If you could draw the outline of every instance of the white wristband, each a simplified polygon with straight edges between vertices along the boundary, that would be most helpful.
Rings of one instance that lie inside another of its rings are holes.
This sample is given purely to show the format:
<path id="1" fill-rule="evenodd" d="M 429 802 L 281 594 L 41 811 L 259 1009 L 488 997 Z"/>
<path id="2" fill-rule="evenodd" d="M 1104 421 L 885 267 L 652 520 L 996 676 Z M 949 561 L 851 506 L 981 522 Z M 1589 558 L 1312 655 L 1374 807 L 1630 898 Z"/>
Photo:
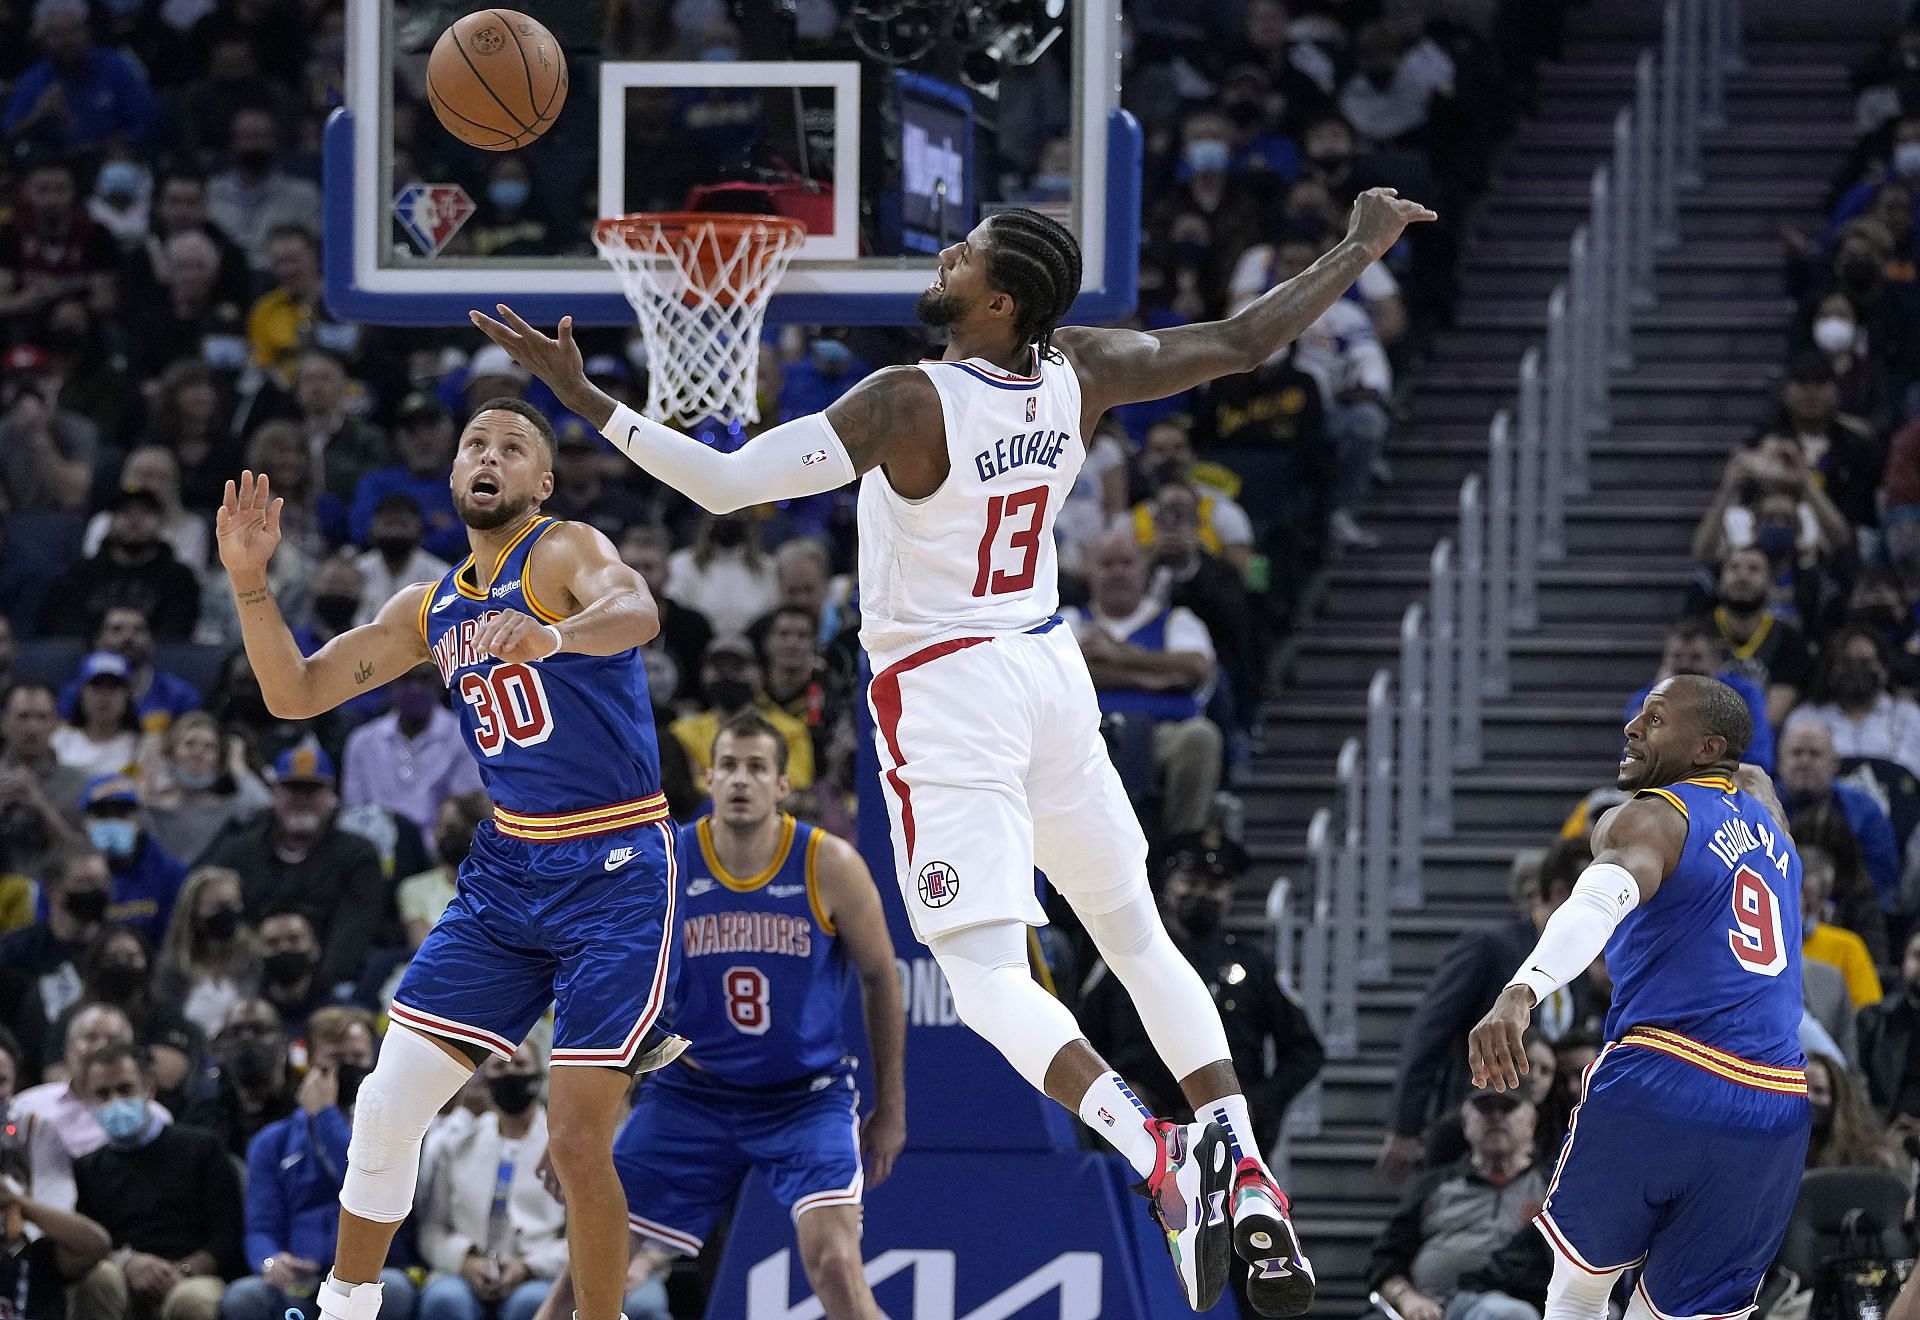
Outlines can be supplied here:
<path id="1" fill-rule="evenodd" d="M 549 652 L 545 658 L 549 658 L 563 650 L 565 645 L 563 636 L 554 624 L 545 624 L 544 629 L 551 637 L 553 641 L 553 650 Z"/>

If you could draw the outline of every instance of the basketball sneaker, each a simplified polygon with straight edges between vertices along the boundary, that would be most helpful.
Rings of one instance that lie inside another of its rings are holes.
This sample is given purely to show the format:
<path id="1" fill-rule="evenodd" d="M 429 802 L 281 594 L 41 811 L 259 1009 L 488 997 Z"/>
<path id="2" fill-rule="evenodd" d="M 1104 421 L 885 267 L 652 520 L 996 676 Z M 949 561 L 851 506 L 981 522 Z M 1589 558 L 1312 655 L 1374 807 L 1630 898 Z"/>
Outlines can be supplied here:
<path id="1" fill-rule="evenodd" d="M 1294 1317 L 1304 1315 L 1314 1299 L 1316 1279 L 1289 1217 L 1290 1203 L 1258 1161 L 1247 1157 L 1236 1166 L 1231 1201 L 1231 1217 L 1235 1252 L 1249 1265 L 1248 1300 L 1256 1311 L 1266 1317 Z"/>
<path id="2" fill-rule="evenodd" d="M 1206 1311 L 1216 1303 L 1226 1283 L 1232 1247 L 1232 1224 L 1225 1208 L 1231 1173 L 1227 1139 L 1218 1124 L 1211 1122 L 1182 1125 L 1166 1120 L 1148 1120 L 1146 1125 L 1158 1146 L 1156 1170 L 1135 1188 L 1148 1198 L 1151 1214 L 1163 1232 L 1187 1302 L 1196 1311 Z"/>

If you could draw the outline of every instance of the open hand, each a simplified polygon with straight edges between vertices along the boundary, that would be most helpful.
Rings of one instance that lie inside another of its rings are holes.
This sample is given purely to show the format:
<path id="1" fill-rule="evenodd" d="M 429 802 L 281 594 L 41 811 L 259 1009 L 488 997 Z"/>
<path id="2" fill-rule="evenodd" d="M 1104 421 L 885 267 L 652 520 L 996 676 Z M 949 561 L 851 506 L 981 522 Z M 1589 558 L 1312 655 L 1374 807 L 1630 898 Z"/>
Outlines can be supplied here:
<path id="1" fill-rule="evenodd" d="M 560 647 L 549 627 L 521 611 L 506 610 L 483 618 L 475 634 L 474 643 L 477 650 L 505 662 L 525 662 L 542 660 L 556 653 Z"/>
<path id="2" fill-rule="evenodd" d="M 1412 223 L 1435 221 L 1438 214 L 1419 203 L 1400 198 L 1394 188 L 1375 187 L 1359 194 L 1352 206 L 1348 237 L 1362 246 L 1377 260 L 1383 258 L 1399 239 L 1406 226 Z"/>
<path id="3" fill-rule="evenodd" d="M 281 515 L 285 500 L 272 497 L 267 476 L 244 470 L 237 484 L 231 480 L 226 483 L 222 503 L 216 514 L 216 532 L 221 560 L 231 578 L 247 574 L 264 573 L 281 539 Z"/>
<path id="4" fill-rule="evenodd" d="M 570 393 L 588 387 L 581 353 L 573 338 L 571 317 L 563 317 L 557 327 L 557 337 L 550 337 L 534 328 L 503 302 L 495 305 L 501 319 L 496 320 L 477 310 L 470 311 L 470 321 L 493 341 L 506 350 L 515 362 L 547 383 L 565 404 Z"/>

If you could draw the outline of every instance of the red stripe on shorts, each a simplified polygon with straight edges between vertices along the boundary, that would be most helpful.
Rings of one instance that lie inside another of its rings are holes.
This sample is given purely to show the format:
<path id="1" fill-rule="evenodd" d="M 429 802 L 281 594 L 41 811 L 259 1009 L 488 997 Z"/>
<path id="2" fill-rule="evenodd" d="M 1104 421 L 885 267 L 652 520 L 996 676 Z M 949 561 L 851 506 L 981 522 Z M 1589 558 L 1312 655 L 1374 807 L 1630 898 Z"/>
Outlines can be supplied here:
<path id="1" fill-rule="evenodd" d="M 915 826 L 908 786 L 899 773 L 906 763 L 898 741 L 898 726 L 902 711 L 900 679 L 903 674 L 945 656 L 991 640 L 985 637 L 961 637 L 942 642 L 913 653 L 875 675 L 870 686 L 870 694 L 878 727 L 894 766 L 882 775 L 899 799 L 907 858 L 911 862 L 915 840 Z"/>

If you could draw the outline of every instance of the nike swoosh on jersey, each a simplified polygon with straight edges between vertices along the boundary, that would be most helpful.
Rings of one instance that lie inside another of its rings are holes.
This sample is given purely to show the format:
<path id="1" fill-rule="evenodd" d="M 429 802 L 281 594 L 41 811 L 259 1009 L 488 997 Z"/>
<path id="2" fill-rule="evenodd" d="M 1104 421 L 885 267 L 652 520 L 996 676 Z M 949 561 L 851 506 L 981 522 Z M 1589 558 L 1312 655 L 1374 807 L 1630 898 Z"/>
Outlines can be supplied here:
<path id="1" fill-rule="evenodd" d="M 605 869 L 610 872 L 619 869 L 632 861 L 635 855 L 635 850 L 630 847 L 622 847 L 611 852 L 604 863 Z"/>

